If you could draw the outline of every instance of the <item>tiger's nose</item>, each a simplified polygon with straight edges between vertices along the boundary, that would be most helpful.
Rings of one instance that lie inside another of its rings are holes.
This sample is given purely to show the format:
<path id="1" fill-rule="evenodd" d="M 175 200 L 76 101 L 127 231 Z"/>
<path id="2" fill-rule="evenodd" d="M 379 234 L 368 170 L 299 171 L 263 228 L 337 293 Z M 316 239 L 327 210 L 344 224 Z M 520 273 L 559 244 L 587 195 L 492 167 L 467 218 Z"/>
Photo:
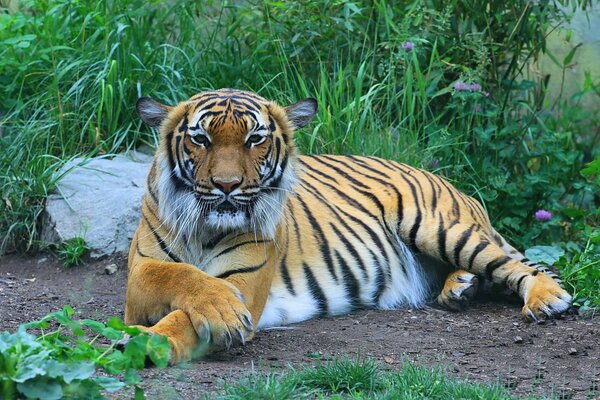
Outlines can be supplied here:
<path id="1" fill-rule="evenodd" d="M 241 185 L 242 180 L 238 178 L 217 178 L 213 177 L 211 180 L 214 186 L 220 190 L 225 194 L 228 194 Z"/>

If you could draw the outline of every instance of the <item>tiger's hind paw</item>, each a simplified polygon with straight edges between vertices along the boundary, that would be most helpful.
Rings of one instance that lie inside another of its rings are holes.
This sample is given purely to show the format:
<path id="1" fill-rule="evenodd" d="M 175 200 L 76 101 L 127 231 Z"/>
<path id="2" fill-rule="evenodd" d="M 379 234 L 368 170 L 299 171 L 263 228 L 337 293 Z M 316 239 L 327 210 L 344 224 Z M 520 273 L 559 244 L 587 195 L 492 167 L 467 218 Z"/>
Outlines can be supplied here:
<path id="1" fill-rule="evenodd" d="M 470 302 L 474 297 L 477 292 L 479 284 L 479 279 L 473 274 L 462 270 L 458 270 L 451 273 L 446 280 L 443 288 L 437 299 L 438 303 L 445 308 L 456 311 L 463 310 Z"/>

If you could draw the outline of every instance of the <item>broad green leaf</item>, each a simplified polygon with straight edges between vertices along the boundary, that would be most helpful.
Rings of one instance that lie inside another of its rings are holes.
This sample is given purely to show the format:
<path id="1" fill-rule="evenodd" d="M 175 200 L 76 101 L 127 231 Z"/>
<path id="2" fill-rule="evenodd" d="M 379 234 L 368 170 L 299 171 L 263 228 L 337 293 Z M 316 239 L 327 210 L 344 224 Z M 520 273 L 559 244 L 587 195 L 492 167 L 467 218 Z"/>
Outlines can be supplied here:
<path id="1" fill-rule="evenodd" d="M 167 338 L 163 336 L 157 335 L 151 335 L 147 343 L 147 353 L 149 357 L 153 364 L 159 367 L 163 368 L 167 366 L 169 361 L 171 349 Z"/>
<path id="2" fill-rule="evenodd" d="M 559 247 L 553 246 L 535 246 L 530 248 L 525 251 L 525 256 L 532 261 L 536 262 L 540 262 L 544 263 L 548 265 L 552 265 L 556 263 L 564 254 L 564 250 Z"/>
<path id="3" fill-rule="evenodd" d="M 99 385 L 104 390 L 111 392 L 115 392 L 125 387 L 125 383 L 121 382 L 115 378 L 100 376 L 93 378 L 93 381 Z"/>
<path id="4" fill-rule="evenodd" d="M 105 327 L 103 323 L 96 321 L 88 319 L 82 320 L 82 324 L 88 327 L 93 331 L 97 333 L 102 333 L 102 332 Z"/>
<path id="5" fill-rule="evenodd" d="M 20 361 L 17 366 L 17 371 L 12 379 L 16 382 L 22 383 L 40 375 L 46 375 L 47 371 L 47 360 L 52 351 L 49 350 L 42 350 L 36 354 L 31 355 L 21 360 Z"/>
<path id="6" fill-rule="evenodd" d="M 39 378 L 26 381 L 17 385 L 17 390 L 28 398 L 32 399 L 53 400 L 57 400 L 63 398 L 63 391 L 60 384 L 57 382 L 49 380 L 45 378 Z"/>
<path id="7" fill-rule="evenodd" d="M 48 376 L 52 378 L 62 377 L 67 384 L 74 380 L 84 380 L 89 378 L 95 374 L 95 367 L 93 363 L 86 362 L 68 363 L 63 363 L 53 360 L 52 360 L 47 363 Z"/>

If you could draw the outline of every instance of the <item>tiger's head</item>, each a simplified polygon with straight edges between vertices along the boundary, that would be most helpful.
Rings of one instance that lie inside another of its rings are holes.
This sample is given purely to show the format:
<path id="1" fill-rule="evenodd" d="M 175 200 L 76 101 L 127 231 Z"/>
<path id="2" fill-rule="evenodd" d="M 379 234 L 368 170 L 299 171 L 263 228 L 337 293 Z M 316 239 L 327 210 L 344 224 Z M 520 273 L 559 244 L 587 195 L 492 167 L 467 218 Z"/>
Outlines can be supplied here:
<path id="1" fill-rule="evenodd" d="M 295 161 L 296 153 L 293 138 L 294 131 L 307 125 L 316 113 L 318 103 L 313 99 L 305 99 L 286 107 L 282 107 L 251 92 L 229 89 L 201 92 L 176 106 L 165 105 L 146 97 L 140 98 L 136 104 L 138 114 L 145 123 L 160 130 L 160 143 L 155 158 L 155 164 L 150 173 L 149 185 L 155 192 L 161 219 L 177 231 L 191 236 L 203 232 L 252 231 L 267 237 L 273 237 L 282 214 L 285 201 L 295 180 Z"/>

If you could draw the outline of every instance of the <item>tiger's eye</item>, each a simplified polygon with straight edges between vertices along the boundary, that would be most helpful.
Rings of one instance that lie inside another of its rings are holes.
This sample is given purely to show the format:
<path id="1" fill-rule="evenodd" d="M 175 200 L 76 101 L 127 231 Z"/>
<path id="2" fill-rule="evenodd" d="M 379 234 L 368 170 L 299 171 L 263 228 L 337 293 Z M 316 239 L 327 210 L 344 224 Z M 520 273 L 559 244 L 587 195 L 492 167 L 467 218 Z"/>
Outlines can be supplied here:
<path id="1" fill-rule="evenodd" d="M 257 134 L 253 134 L 249 136 L 246 142 L 246 146 L 249 147 L 253 146 L 251 145 L 256 145 L 262 143 L 266 138 L 267 137 Z"/>
<path id="2" fill-rule="evenodd" d="M 195 144 L 206 148 L 210 146 L 210 141 L 207 136 L 203 135 L 197 135 L 195 136 L 190 136 L 191 141 Z"/>

